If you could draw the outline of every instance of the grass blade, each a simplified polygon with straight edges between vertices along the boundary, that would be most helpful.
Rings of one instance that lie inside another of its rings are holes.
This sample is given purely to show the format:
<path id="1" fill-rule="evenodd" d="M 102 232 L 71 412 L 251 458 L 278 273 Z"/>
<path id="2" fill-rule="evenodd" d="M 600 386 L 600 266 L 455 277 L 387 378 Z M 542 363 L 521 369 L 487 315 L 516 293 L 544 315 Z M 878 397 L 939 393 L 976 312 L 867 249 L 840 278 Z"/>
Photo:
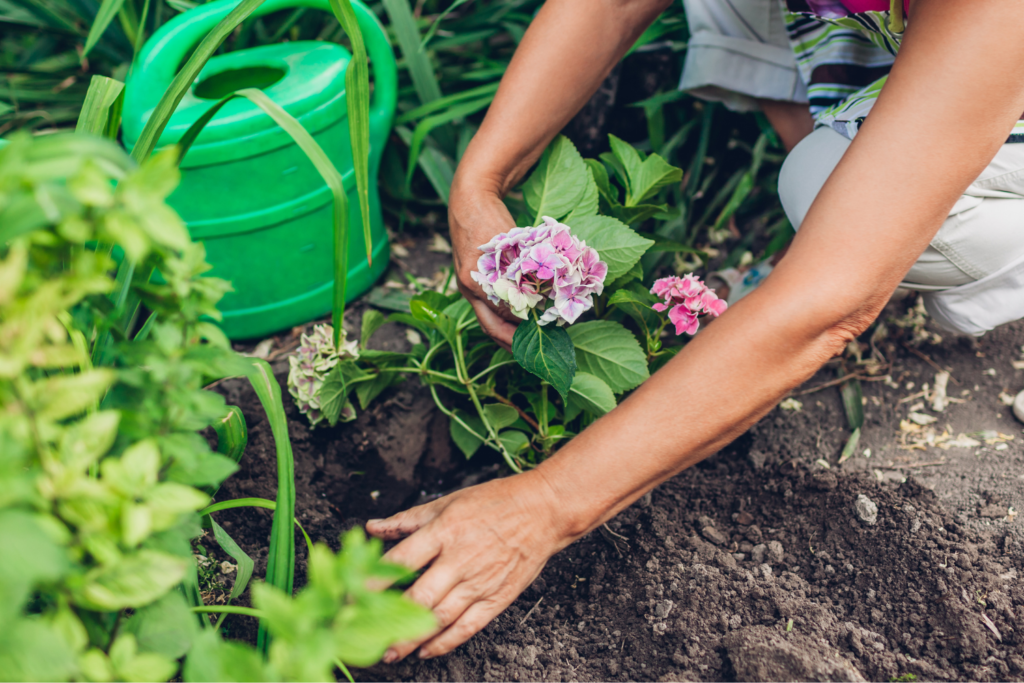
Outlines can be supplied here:
<path id="1" fill-rule="evenodd" d="M 124 83 L 101 75 L 93 75 L 75 129 L 76 133 L 83 133 L 115 139 L 120 125 L 121 107 L 123 103 L 124 91 Z"/>
<path id="2" fill-rule="evenodd" d="M 207 34 L 175 77 L 148 119 L 131 153 L 135 160 L 141 162 L 151 155 L 167 123 L 183 97 L 208 60 L 220 46 L 230 33 L 260 6 L 265 0 L 241 0 L 237 6 Z"/>
<path id="3" fill-rule="evenodd" d="M 332 318 L 335 345 L 339 344 L 345 305 L 345 291 L 347 276 L 348 235 L 349 229 L 348 202 L 340 174 L 323 150 L 297 120 L 258 89 L 250 88 L 241 90 L 235 94 L 245 97 L 261 108 L 285 130 L 302 150 L 313 164 L 331 190 L 334 200 L 335 270 Z M 368 241 L 365 248 L 370 252 L 370 245 Z M 368 211 L 364 215 L 368 217 Z"/>
<path id="4" fill-rule="evenodd" d="M 151 2 L 155 0 L 143 0 L 143 9 L 133 47 L 133 56 L 137 56 L 141 48 L 145 38 L 145 27 Z M 154 1 L 158 2 L 161 0 L 156 0 Z"/>
<path id="5" fill-rule="evenodd" d="M 369 105 L 370 101 L 369 88 L 368 59 L 362 34 L 357 22 L 350 0 L 329 0 L 333 12 L 349 38 L 353 49 L 353 56 L 346 69 L 346 92 L 352 154 L 357 193 L 362 221 L 365 251 L 368 264 L 372 264 L 372 254 L 369 207 Z M 337 268 L 335 275 L 336 282 L 347 274 L 347 268 Z M 336 320 L 335 325 L 335 343 L 337 344 L 341 328 Z"/>
<path id="6" fill-rule="evenodd" d="M 845 412 L 849 425 L 852 430 L 859 430 L 863 425 L 864 420 L 862 388 L 859 380 L 854 379 L 844 383 L 840 386 L 840 390 Z"/>
<path id="7" fill-rule="evenodd" d="M 295 522 L 295 498 L 294 461 L 280 387 L 268 362 L 256 358 L 250 367 L 248 377 L 266 413 L 271 427 L 277 454 L 278 491 L 267 561 L 266 582 L 291 595 L 294 585 L 295 547 L 293 526 Z M 266 654 L 269 644 L 269 640 L 265 627 L 261 622 L 256 645 Z"/>
<path id="8" fill-rule="evenodd" d="M 400 125 L 412 122 L 465 100 L 496 93 L 500 84 L 498 81 L 447 96 L 423 105 L 402 114 L 395 119 L 395 124 Z"/>
<path id="9" fill-rule="evenodd" d="M 452 4 L 437 17 L 432 24 L 420 44 L 420 51 L 424 51 L 427 45 L 440 27 L 441 22 L 455 9 L 469 1 L 470 0 L 455 0 Z"/>
<path id="10" fill-rule="evenodd" d="M 418 123 L 412 135 L 406 177 L 406 194 L 409 191 L 416 163 L 419 158 L 423 144 L 428 134 L 437 127 L 466 116 L 477 112 L 490 105 L 495 95 L 491 94 L 483 98 L 455 105 L 446 112 L 427 117 Z"/>
<path id="11" fill-rule="evenodd" d="M 426 52 L 420 50 L 420 35 L 408 0 L 383 0 L 383 4 L 389 18 L 415 89 L 421 103 L 426 104 L 440 98 L 442 94 L 434 69 Z"/>
<path id="12" fill-rule="evenodd" d="M 126 0 L 103 0 L 101 4 L 88 34 L 82 54 L 83 59 L 86 57 L 102 36 L 112 20 L 120 11 Z"/>
<path id="13" fill-rule="evenodd" d="M 454 177 L 455 163 L 440 150 L 427 145 L 416 161 L 432 186 L 444 203 L 448 205 L 451 184 Z M 406 145 L 411 144 L 413 133 L 407 127 L 396 127 L 395 131 Z"/>
<path id="14" fill-rule="evenodd" d="M 233 586 L 229 596 L 228 601 L 235 599 L 241 595 L 246 588 L 254 570 L 254 562 L 219 524 L 211 520 L 211 526 L 215 539 L 222 549 L 237 562 L 237 572 Z"/>

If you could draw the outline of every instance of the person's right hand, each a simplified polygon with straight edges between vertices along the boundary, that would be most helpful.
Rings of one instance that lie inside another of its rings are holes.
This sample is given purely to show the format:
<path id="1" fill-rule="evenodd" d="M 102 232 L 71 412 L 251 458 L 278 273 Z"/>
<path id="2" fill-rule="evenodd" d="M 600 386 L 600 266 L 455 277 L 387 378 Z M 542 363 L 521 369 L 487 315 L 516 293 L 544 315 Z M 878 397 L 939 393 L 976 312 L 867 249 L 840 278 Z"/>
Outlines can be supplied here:
<path id="1" fill-rule="evenodd" d="M 450 235 L 453 249 L 453 259 L 460 290 L 473 307 L 483 330 L 509 351 L 518 320 L 506 307 L 497 307 L 489 301 L 479 285 L 471 278 L 471 272 L 477 268 L 477 261 L 481 254 L 479 247 L 487 243 L 497 234 L 508 231 L 515 226 L 513 218 L 496 192 L 475 187 L 468 183 L 459 182 L 458 176 L 452 187 L 449 206 Z"/>

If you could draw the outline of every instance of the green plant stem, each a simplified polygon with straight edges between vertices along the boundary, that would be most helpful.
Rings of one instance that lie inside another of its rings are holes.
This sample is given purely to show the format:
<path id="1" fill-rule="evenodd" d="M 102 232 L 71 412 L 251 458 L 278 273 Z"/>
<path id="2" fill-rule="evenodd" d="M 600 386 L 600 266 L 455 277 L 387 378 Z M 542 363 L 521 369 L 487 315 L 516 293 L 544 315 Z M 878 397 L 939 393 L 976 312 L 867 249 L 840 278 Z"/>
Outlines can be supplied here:
<path id="1" fill-rule="evenodd" d="M 223 606 L 204 606 L 191 608 L 192 613 L 205 613 L 234 614 L 248 616 L 260 619 L 265 618 L 265 614 L 257 609 L 238 606 L 225 605 Z"/>
<path id="2" fill-rule="evenodd" d="M 435 377 L 449 381 L 460 383 L 463 382 L 458 378 L 449 374 L 427 369 L 422 366 L 418 368 L 415 367 L 385 368 L 381 371 L 394 372 L 404 372 Z"/>
<path id="3" fill-rule="evenodd" d="M 488 438 L 479 434 L 467 424 L 453 411 L 445 407 L 437 395 L 434 384 L 429 385 L 435 403 L 439 410 L 451 419 L 455 421 L 475 437 L 481 441 L 486 443 Z"/>
<path id="4" fill-rule="evenodd" d="M 542 380 L 540 389 L 541 403 L 541 410 L 538 416 L 540 437 L 545 440 L 548 435 L 548 383 Z"/>
<path id="5" fill-rule="evenodd" d="M 493 426 L 488 419 L 482 405 L 472 384 L 465 385 L 481 419 L 491 438 L 512 470 L 517 473 L 521 473 L 522 469 L 505 447 L 498 437 L 497 433 Z"/>
<path id="6" fill-rule="evenodd" d="M 478 383 L 487 374 L 494 371 L 503 366 L 516 363 L 517 362 L 513 359 L 490 366 L 469 380 L 472 383 Z"/>

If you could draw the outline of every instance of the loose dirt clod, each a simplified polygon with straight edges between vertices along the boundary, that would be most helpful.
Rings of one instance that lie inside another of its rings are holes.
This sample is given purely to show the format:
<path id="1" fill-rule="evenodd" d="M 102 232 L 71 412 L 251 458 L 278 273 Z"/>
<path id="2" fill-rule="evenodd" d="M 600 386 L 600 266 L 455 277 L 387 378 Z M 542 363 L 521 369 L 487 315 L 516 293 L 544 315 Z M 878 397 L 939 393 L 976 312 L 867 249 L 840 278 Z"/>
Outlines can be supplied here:
<path id="1" fill-rule="evenodd" d="M 730 634 L 721 640 L 735 671 L 737 681 L 832 681 L 863 682 L 865 678 L 835 651 L 816 642 L 812 638 L 796 633 L 781 633 L 762 626 L 754 626 Z"/>
<path id="2" fill-rule="evenodd" d="M 855 508 L 858 518 L 865 523 L 869 525 L 876 524 L 878 512 L 878 507 L 873 501 L 863 494 L 859 494 L 855 503 Z"/>

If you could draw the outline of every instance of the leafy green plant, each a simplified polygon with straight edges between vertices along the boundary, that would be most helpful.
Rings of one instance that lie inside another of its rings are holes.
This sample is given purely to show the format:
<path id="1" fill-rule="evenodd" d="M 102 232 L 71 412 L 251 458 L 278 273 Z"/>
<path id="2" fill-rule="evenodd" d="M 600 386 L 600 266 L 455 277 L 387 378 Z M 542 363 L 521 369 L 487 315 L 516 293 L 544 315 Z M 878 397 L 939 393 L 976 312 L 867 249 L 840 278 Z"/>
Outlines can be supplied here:
<path id="1" fill-rule="evenodd" d="M 399 579 L 405 572 L 379 563 L 380 547 L 350 535 L 337 558 L 320 545 L 311 551 L 310 585 L 292 606 L 290 595 L 294 564 L 294 481 L 279 386 L 264 362 L 254 363 L 235 354 L 212 321 L 228 283 L 208 276 L 202 245 L 191 243 L 179 218 L 162 202 L 176 184 L 176 153 L 169 149 L 138 166 L 112 142 L 81 135 L 57 135 L 38 138 L 18 137 L 0 151 L 0 397 L 0 543 L 6 550 L 0 573 L 0 670 L 11 680 L 165 680 L 177 675 L 183 656 L 185 680 L 236 680 L 247 675 L 265 679 L 320 680 L 336 665 L 370 663 L 393 641 L 422 633 L 434 625 L 430 613 L 395 594 L 368 592 L 365 579 Z M 199 534 L 201 518 L 238 565 L 242 590 L 254 565 L 208 516 L 209 493 L 235 470 L 245 426 L 220 395 L 203 388 L 212 378 L 248 374 L 268 410 L 278 444 L 279 498 L 276 504 L 268 582 L 254 590 L 255 609 L 201 606 L 190 539 Z M 275 638 L 266 661 L 247 645 L 224 642 L 198 613 L 219 611 L 256 615 Z M 120 327 L 126 288 L 140 301 L 146 320 Z M 214 451 L 196 431 L 217 425 L 225 454 Z M 118 279 L 118 261 L 159 277 Z M 100 364 L 93 361 L 103 330 L 112 340 Z M 288 635 L 302 624 L 303 642 Z"/>
<path id="2" fill-rule="evenodd" d="M 545 152 L 537 168 L 525 182 L 519 224 L 536 225 L 548 220 L 564 220 L 574 236 L 596 251 L 606 269 L 603 292 L 594 296 L 590 319 L 565 326 L 538 324 L 539 306 L 517 328 L 511 354 L 495 345 L 480 329 L 470 304 L 458 294 L 449 296 L 425 290 L 409 299 L 408 307 L 387 318 L 416 328 L 426 340 L 407 354 L 367 350 L 367 341 L 385 317 L 373 310 L 364 317 L 360 357 L 340 361 L 326 374 L 319 397 L 322 416 L 334 425 L 353 395 L 363 409 L 402 374 L 414 374 L 430 387 L 438 407 L 450 418 L 452 439 L 468 458 L 485 445 L 499 452 L 514 472 L 536 465 L 593 420 L 614 408 L 622 395 L 634 389 L 679 349 L 663 345 L 663 338 L 671 313 L 653 308 L 659 301 L 643 283 L 642 257 L 655 249 L 684 251 L 689 248 L 638 231 L 610 214 L 639 206 L 680 180 L 681 172 L 654 154 L 646 155 L 620 140 L 613 140 L 613 153 L 599 160 L 584 160 L 566 138 L 559 136 Z M 603 201 L 602 192 L 610 198 L 625 197 L 625 201 Z M 455 401 L 441 400 L 442 387 Z"/>

